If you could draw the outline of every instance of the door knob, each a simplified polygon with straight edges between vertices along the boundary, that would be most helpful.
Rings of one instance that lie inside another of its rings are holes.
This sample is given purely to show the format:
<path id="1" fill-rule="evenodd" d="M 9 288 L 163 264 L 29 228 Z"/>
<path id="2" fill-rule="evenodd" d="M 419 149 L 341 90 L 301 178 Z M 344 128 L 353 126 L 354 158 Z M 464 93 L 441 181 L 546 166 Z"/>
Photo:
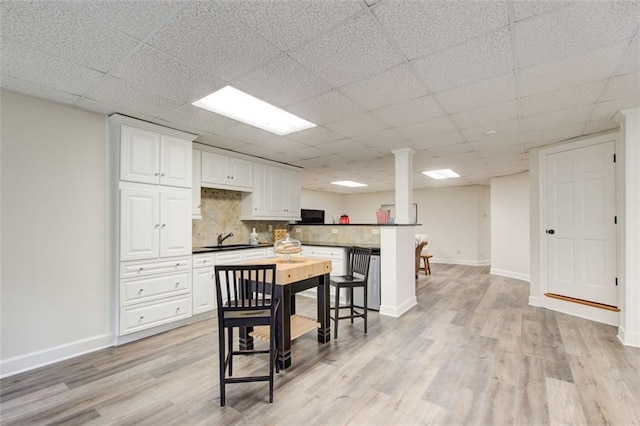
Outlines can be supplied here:
<path id="1" fill-rule="evenodd" d="M 553 229 L 548 229 L 547 228 L 546 233 L 549 234 L 553 235 L 555 232 L 555 230 Z"/>

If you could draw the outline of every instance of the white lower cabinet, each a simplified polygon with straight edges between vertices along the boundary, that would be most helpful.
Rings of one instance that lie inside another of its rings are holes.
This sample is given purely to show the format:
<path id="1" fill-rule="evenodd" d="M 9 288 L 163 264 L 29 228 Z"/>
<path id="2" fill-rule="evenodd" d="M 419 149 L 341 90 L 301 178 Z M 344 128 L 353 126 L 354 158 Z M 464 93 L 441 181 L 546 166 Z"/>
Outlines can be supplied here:
<path id="1" fill-rule="evenodd" d="M 194 315 L 210 311 L 216 309 L 216 294 L 215 285 L 214 262 L 214 257 L 213 253 L 205 253 L 193 255 L 193 279 L 192 277 L 193 311 Z"/>
<path id="2" fill-rule="evenodd" d="M 348 265 L 347 253 L 346 248 L 334 247 L 303 246 L 303 254 L 305 257 L 330 259 L 332 264 L 332 269 L 330 275 L 344 275 L 347 273 L 346 269 Z"/>
<path id="3" fill-rule="evenodd" d="M 119 327 L 120 335 L 132 333 L 190 317 L 192 313 L 192 269 L 190 257 L 178 257 L 152 261 L 122 262 L 120 273 L 120 316 Z"/>

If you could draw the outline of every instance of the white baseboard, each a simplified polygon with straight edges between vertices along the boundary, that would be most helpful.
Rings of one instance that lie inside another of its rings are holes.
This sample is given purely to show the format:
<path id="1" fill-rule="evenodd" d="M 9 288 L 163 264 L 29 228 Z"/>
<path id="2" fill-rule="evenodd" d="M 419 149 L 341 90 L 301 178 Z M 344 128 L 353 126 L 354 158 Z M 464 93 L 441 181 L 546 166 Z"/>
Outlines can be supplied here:
<path id="1" fill-rule="evenodd" d="M 628 346 L 636 347 L 640 347 L 640 333 L 636 332 L 627 332 L 621 325 L 618 329 L 618 334 L 617 336 L 623 345 Z"/>
<path id="2" fill-rule="evenodd" d="M 435 257 L 430 259 L 430 263 L 443 264 L 459 265 L 472 266 L 487 266 L 491 265 L 491 260 L 473 260 L 455 259 L 435 258 Z"/>
<path id="3" fill-rule="evenodd" d="M 530 296 L 529 299 L 529 304 L 530 306 L 539 307 L 544 307 L 539 297 L 535 296 Z"/>
<path id="4" fill-rule="evenodd" d="M 500 276 L 517 279 L 523 281 L 530 282 L 530 275 L 504 270 L 492 268 L 490 270 L 490 274 Z"/>
<path id="5" fill-rule="evenodd" d="M 114 334 L 104 334 L 85 339 L 34 352 L 0 361 L 0 378 L 3 378 L 58 362 L 109 347 L 113 346 L 114 342 Z"/>
<path id="6" fill-rule="evenodd" d="M 393 306 L 389 306 L 381 305 L 379 311 L 380 315 L 390 316 L 396 318 L 398 318 L 408 311 L 417 304 L 417 298 L 414 296 L 409 299 L 398 306 L 397 307 Z"/>

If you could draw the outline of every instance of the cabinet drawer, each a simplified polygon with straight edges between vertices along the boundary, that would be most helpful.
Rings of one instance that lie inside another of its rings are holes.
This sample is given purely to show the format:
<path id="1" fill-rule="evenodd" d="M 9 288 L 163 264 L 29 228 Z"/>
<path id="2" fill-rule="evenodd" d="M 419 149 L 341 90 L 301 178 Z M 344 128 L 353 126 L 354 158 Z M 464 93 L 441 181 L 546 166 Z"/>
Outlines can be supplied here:
<path id="1" fill-rule="evenodd" d="M 193 255 L 192 260 L 192 267 L 195 268 L 206 267 L 215 265 L 214 264 L 214 254 L 212 253 L 203 253 L 205 254 L 201 254 Z"/>
<path id="2" fill-rule="evenodd" d="M 242 252 L 242 256 L 243 260 L 247 260 L 264 259 L 266 256 L 266 249 L 262 248 L 264 249 L 259 249 L 243 250 Z"/>
<path id="3" fill-rule="evenodd" d="M 168 273 L 187 270 L 191 269 L 191 256 L 186 257 L 174 258 L 154 262 L 146 261 L 129 262 L 121 263 L 121 268 L 120 277 L 123 278 L 136 277 L 162 273 Z"/>
<path id="4" fill-rule="evenodd" d="M 215 253 L 215 265 L 226 264 L 237 263 L 243 261 L 242 254 L 238 251 L 232 251 L 234 252 L 222 253 Z"/>
<path id="5" fill-rule="evenodd" d="M 132 305 L 121 309 L 120 322 L 120 334 L 122 335 L 161 325 L 181 319 L 190 317 L 192 313 L 192 302 L 190 293 L 185 295 L 162 299 L 152 302 L 141 304 Z"/>
<path id="6" fill-rule="evenodd" d="M 345 256 L 345 249 L 341 248 L 324 247 L 306 246 L 304 248 L 304 255 L 310 257 L 323 258 L 339 260 L 343 260 Z"/>
<path id="7" fill-rule="evenodd" d="M 121 301 L 123 305 L 128 305 L 165 297 L 186 293 L 191 291 L 191 272 L 187 271 L 174 274 L 141 278 L 130 279 L 121 281 Z"/>

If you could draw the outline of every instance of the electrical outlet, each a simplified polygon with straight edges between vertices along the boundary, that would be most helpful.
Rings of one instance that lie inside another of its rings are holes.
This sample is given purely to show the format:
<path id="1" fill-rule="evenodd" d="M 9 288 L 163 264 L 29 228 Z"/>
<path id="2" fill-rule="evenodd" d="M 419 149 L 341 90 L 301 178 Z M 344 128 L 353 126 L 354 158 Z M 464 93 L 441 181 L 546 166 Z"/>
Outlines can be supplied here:
<path id="1" fill-rule="evenodd" d="M 380 234 L 380 230 L 379 228 L 376 228 L 372 229 L 372 234 L 374 235 L 378 235 Z"/>
<path id="2" fill-rule="evenodd" d="M 331 230 L 332 234 L 338 234 L 338 229 L 334 228 Z"/>
<path id="3" fill-rule="evenodd" d="M 293 230 L 295 230 L 295 233 L 301 233 L 301 228 L 299 227 L 297 227 Z"/>

